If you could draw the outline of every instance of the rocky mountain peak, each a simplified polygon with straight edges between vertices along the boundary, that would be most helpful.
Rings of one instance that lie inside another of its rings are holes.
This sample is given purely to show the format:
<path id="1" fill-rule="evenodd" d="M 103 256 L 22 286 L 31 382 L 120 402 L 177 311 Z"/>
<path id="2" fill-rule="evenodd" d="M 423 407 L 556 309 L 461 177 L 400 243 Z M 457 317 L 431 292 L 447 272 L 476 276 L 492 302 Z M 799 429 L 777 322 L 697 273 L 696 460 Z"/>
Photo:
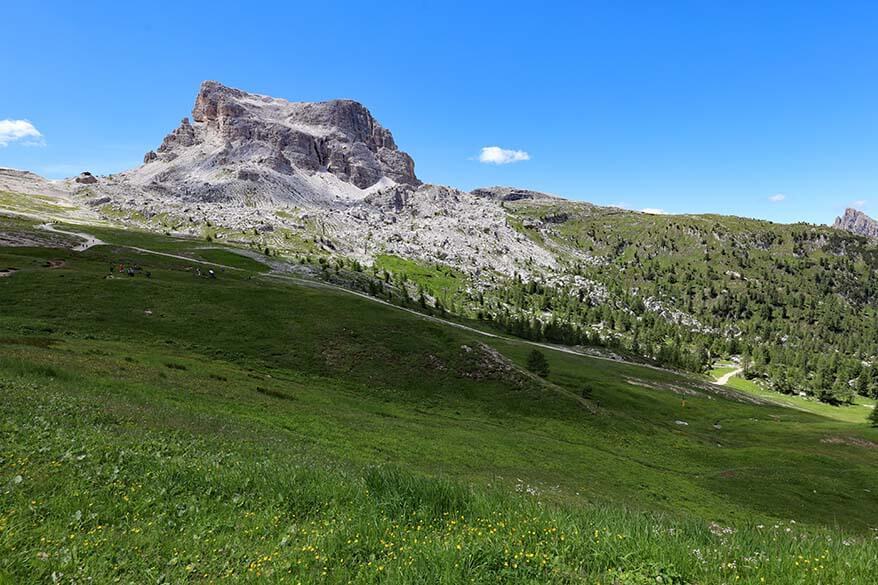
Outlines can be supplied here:
<path id="1" fill-rule="evenodd" d="M 853 208 L 847 208 L 842 216 L 836 218 L 833 227 L 871 238 L 878 238 L 878 222 L 861 211 Z"/>
<path id="2" fill-rule="evenodd" d="M 128 173 L 128 178 L 144 186 L 186 194 L 189 198 L 213 200 L 238 198 L 242 192 L 279 200 L 316 202 L 337 196 L 358 198 L 357 191 L 394 184 L 419 185 L 411 157 L 398 149 L 390 131 L 382 126 L 361 103 L 351 100 L 333 100 L 322 102 L 295 102 L 251 93 L 206 80 L 199 89 L 190 119 L 185 117 L 178 127 L 167 135 L 160 146 L 144 155 L 144 166 Z"/>

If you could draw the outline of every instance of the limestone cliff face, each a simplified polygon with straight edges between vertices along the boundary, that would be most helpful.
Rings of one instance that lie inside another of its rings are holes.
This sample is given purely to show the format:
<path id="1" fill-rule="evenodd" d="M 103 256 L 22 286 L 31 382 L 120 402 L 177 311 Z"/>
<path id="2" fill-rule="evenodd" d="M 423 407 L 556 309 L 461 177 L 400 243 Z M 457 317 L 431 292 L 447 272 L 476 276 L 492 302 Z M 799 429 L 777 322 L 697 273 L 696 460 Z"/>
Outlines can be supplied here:
<path id="1" fill-rule="evenodd" d="M 162 190 L 181 193 L 190 199 L 233 200 L 243 192 L 283 200 L 317 202 L 321 199 L 357 197 L 357 191 L 394 184 L 419 186 L 412 158 L 398 149 L 390 131 L 379 124 L 363 104 L 350 100 L 336 100 L 314 103 L 293 102 L 249 93 L 210 80 L 201 84 L 190 119 L 184 118 L 179 127 L 167 135 L 160 146 L 144 155 L 144 166 L 125 174 L 133 183 Z"/>
<path id="2" fill-rule="evenodd" d="M 878 238 L 878 222 L 861 211 L 851 208 L 845 210 L 844 214 L 836 219 L 833 225 L 834 228 L 843 230 L 860 235 L 872 238 Z"/>

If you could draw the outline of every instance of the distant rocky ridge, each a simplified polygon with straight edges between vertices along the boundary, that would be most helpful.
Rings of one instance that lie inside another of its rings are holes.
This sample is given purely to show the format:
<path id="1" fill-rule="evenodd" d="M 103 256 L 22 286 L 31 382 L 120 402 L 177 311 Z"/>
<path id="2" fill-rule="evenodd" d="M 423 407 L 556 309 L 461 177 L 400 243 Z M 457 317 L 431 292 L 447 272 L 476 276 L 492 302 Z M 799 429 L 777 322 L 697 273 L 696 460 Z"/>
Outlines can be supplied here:
<path id="1" fill-rule="evenodd" d="M 853 208 L 847 208 L 842 216 L 837 217 L 833 225 L 834 228 L 844 230 L 856 234 L 872 238 L 878 238 L 878 222 L 861 211 Z"/>
<path id="2" fill-rule="evenodd" d="M 0 167 L 0 191 L 13 192 L 31 195 L 42 195 L 58 197 L 62 197 L 69 194 L 69 189 L 64 186 L 61 182 L 48 180 L 32 172 L 2 167 Z"/>

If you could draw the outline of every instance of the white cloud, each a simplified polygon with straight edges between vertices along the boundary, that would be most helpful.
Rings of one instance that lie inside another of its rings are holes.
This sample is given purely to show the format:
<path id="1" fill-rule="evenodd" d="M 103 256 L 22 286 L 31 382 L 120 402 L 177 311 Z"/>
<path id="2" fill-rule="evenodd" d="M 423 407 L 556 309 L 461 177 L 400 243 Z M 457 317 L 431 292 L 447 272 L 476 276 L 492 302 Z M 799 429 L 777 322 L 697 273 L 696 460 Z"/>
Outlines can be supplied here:
<path id="1" fill-rule="evenodd" d="M 651 214 L 656 215 L 665 215 L 669 213 L 663 209 L 657 208 L 645 208 L 640 211 L 643 213 Z"/>
<path id="2" fill-rule="evenodd" d="M 496 146 L 488 146 L 482 148 L 478 159 L 481 163 L 501 165 L 530 160 L 530 156 L 526 151 L 506 149 Z"/>
<path id="3" fill-rule="evenodd" d="M 27 139 L 23 144 L 33 145 L 42 144 L 42 134 L 34 127 L 32 123 L 26 120 L 17 120 L 5 119 L 0 121 L 0 147 L 5 147 L 10 143 L 18 140 Z"/>
<path id="4" fill-rule="evenodd" d="M 774 202 L 780 202 L 784 201 L 786 197 L 784 194 L 779 193 L 773 195 L 769 197 L 769 201 Z"/>
<path id="5" fill-rule="evenodd" d="M 863 199 L 859 199 L 851 202 L 850 207 L 857 208 L 855 209 L 860 209 L 866 205 L 867 201 Z"/>

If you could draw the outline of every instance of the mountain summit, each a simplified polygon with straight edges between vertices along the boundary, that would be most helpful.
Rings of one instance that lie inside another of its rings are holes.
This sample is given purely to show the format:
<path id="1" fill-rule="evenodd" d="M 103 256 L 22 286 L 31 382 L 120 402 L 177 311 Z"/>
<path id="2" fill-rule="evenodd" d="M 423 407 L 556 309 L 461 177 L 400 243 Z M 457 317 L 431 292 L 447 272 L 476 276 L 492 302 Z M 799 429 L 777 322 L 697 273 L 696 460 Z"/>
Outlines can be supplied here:
<path id="1" fill-rule="evenodd" d="M 834 228 L 844 230 L 856 234 L 872 238 L 878 238 L 878 222 L 861 211 L 853 208 L 847 208 L 842 216 L 837 217 L 833 225 Z"/>
<path id="2" fill-rule="evenodd" d="M 351 100 L 335 100 L 314 103 L 294 102 L 250 93 L 225 86 L 215 81 L 204 81 L 200 87 L 190 119 L 184 118 L 178 128 L 168 134 L 157 149 L 146 153 L 143 166 L 123 174 L 127 181 L 150 190 L 170 192 L 195 201 L 237 201 L 244 197 L 280 201 L 314 203 L 327 198 L 362 198 L 367 190 L 396 184 L 419 185 L 412 158 L 398 149 L 390 131 L 380 125 L 362 104 Z"/>

